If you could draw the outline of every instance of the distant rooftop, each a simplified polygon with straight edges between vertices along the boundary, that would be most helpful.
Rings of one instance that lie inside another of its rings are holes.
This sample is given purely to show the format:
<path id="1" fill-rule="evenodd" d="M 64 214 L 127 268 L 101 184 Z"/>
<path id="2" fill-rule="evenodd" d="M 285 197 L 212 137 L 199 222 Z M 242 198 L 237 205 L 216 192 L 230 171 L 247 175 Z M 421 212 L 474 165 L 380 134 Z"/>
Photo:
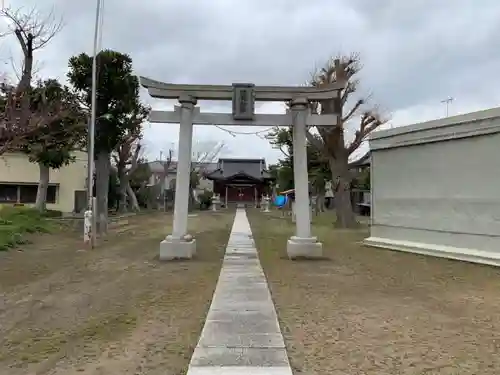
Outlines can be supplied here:
<path id="1" fill-rule="evenodd" d="M 247 158 L 220 158 L 218 162 L 218 168 L 207 174 L 206 177 L 210 179 L 225 179 L 240 175 L 245 175 L 251 178 L 260 180 L 272 178 L 270 174 L 266 170 L 266 162 L 264 158 L 255 159 Z"/>
<path id="2" fill-rule="evenodd" d="M 148 163 L 150 169 L 152 173 L 163 173 L 165 167 L 169 162 L 165 160 L 157 160 Z M 192 167 L 197 168 L 203 169 L 207 171 L 212 171 L 216 169 L 218 165 L 216 162 L 192 162 Z M 168 168 L 168 173 L 176 173 L 178 161 L 172 160 Z"/>

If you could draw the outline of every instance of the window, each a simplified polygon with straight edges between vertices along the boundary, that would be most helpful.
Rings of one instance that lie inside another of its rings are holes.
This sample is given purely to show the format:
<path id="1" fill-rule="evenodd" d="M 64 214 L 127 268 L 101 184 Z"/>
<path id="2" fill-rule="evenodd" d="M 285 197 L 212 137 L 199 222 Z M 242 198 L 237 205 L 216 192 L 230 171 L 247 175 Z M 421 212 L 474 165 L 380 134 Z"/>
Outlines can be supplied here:
<path id="1" fill-rule="evenodd" d="M 25 184 L 0 184 L 0 202 L 5 203 L 19 203 L 32 204 L 36 202 L 36 197 L 38 188 L 38 184 L 23 185 Z M 58 187 L 55 185 L 49 185 L 47 192 L 47 203 L 56 203 L 57 199 L 57 193 Z"/>
<path id="2" fill-rule="evenodd" d="M 19 185 L 20 193 L 20 203 L 32 204 L 36 202 L 36 198 L 38 189 L 38 184 L 32 185 Z M 53 185 L 49 185 L 47 191 L 47 198 L 46 203 L 56 203 L 57 193 L 57 186 Z"/>
<path id="3" fill-rule="evenodd" d="M 47 203 L 53 203 L 51 204 L 57 203 L 57 196 L 58 186 L 54 185 L 50 185 L 48 186 L 47 195 Z"/>
<path id="4" fill-rule="evenodd" d="M 17 203 L 18 185 L 0 184 L 0 185 L 0 202 L 7 203 Z"/>
<path id="5" fill-rule="evenodd" d="M 21 185 L 19 186 L 20 192 L 20 203 L 24 203 L 28 204 L 36 202 L 36 198 L 38 187 L 37 185 Z"/>

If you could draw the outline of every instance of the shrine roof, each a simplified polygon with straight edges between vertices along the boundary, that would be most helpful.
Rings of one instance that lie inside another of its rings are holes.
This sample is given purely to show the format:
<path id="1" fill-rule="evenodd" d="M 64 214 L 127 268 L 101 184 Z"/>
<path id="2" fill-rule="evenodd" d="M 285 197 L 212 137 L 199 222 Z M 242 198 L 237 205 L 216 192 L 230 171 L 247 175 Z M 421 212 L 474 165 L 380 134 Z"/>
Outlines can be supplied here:
<path id="1" fill-rule="evenodd" d="M 252 159 L 220 158 L 218 162 L 218 168 L 204 176 L 208 179 L 215 180 L 221 180 L 230 179 L 234 177 L 246 177 L 257 180 L 268 180 L 273 178 L 266 170 L 266 166 L 265 159 Z"/>

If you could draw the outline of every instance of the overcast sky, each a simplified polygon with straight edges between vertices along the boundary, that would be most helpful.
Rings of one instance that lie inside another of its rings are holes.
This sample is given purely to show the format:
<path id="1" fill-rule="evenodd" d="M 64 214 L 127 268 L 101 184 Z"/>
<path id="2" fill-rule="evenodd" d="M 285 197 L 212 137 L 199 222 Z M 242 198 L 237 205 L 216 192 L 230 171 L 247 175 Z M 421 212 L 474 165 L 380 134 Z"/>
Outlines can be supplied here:
<path id="1" fill-rule="evenodd" d="M 364 68 L 361 74 L 362 92 L 371 93 L 372 101 L 381 105 L 392 117 L 391 126 L 398 126 L 446 116 L 446 105 L 440 102 L 448 97 L 454 97 L 449 109 L 451 115 L 497 106 L 500 101 L 500 81 L 496 70 L 500 68 L 500 2 L 493 0 L 344 0 L 140 0 L 104 0 L 102 47 L 130 54 L 137 74 L 168 82 L 230 84 L 234 82 L 252 82 L 256 84 L 297 85 L 307 80 L 312 70 L 326 62 L 331 55 L 355 51 L 361 54 Z M 65 29 L 37 57 L 40 76 L 65 78 L 68 57 L 84 51 L 91 54 L 95 12 L 94 1 L 54 0 L 37 0 L 37 8 L 42 11 L 55 7 L 55 12 L 64 17 Z M 281 156 L 264 140 L 255 135 L 239 135 L 234 137 L 216 127 L 195 127 L 195 137 L 199 140 L 224 141 L 226 145 L 225 157 L 266 157 L 269 163 Z M 150 157 L 154 159 L 177 143 L 178 125 L 146 125 L 145 136 Z M 5 37 L 0 44 L 0 57 L 6 71 L 12 73 L 11 60 L 19 61 L 19 48 L 13 37 Z M 201 111 L 230 111 L 229 105 L 201 102 Z M 144 98 L 156 109 L 171 109 L 174 103 L 151 100 L 145 92 Z M 279 104 L 271 103 L 259 106 L 259 112 L 278 113 L 283 110 Z M 5 5 L 29 5 L 36 2 L 27 0 L 5 0 Z M 255 131 L 255 127 L 232 129 L 242 132 Z"/>

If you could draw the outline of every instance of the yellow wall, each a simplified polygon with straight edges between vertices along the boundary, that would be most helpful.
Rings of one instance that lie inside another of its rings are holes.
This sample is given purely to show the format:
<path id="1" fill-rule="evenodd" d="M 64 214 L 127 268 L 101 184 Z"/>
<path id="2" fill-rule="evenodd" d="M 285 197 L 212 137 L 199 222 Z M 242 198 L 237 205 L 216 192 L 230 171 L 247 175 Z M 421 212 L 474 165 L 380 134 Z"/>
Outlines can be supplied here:
<path id="1" fill-rule="evenodd" d="M 76 161 L 58 170 L 50 170 L 50 183 L 59 185 L 55 204 L 47 204 L 47 209 L 59 210 L 66 213 L 74 211 L 74 192 L 77 190 L 85 190 L 87 173 L 87 154 L 82 152 L 75 152 Z M 0 183 L 30 183 L 37 184 L 39 181 L 39 169 L 37 164 L 30 163 L 27 156 L 23 154 L 4 154 L 0 159 Z"/>

